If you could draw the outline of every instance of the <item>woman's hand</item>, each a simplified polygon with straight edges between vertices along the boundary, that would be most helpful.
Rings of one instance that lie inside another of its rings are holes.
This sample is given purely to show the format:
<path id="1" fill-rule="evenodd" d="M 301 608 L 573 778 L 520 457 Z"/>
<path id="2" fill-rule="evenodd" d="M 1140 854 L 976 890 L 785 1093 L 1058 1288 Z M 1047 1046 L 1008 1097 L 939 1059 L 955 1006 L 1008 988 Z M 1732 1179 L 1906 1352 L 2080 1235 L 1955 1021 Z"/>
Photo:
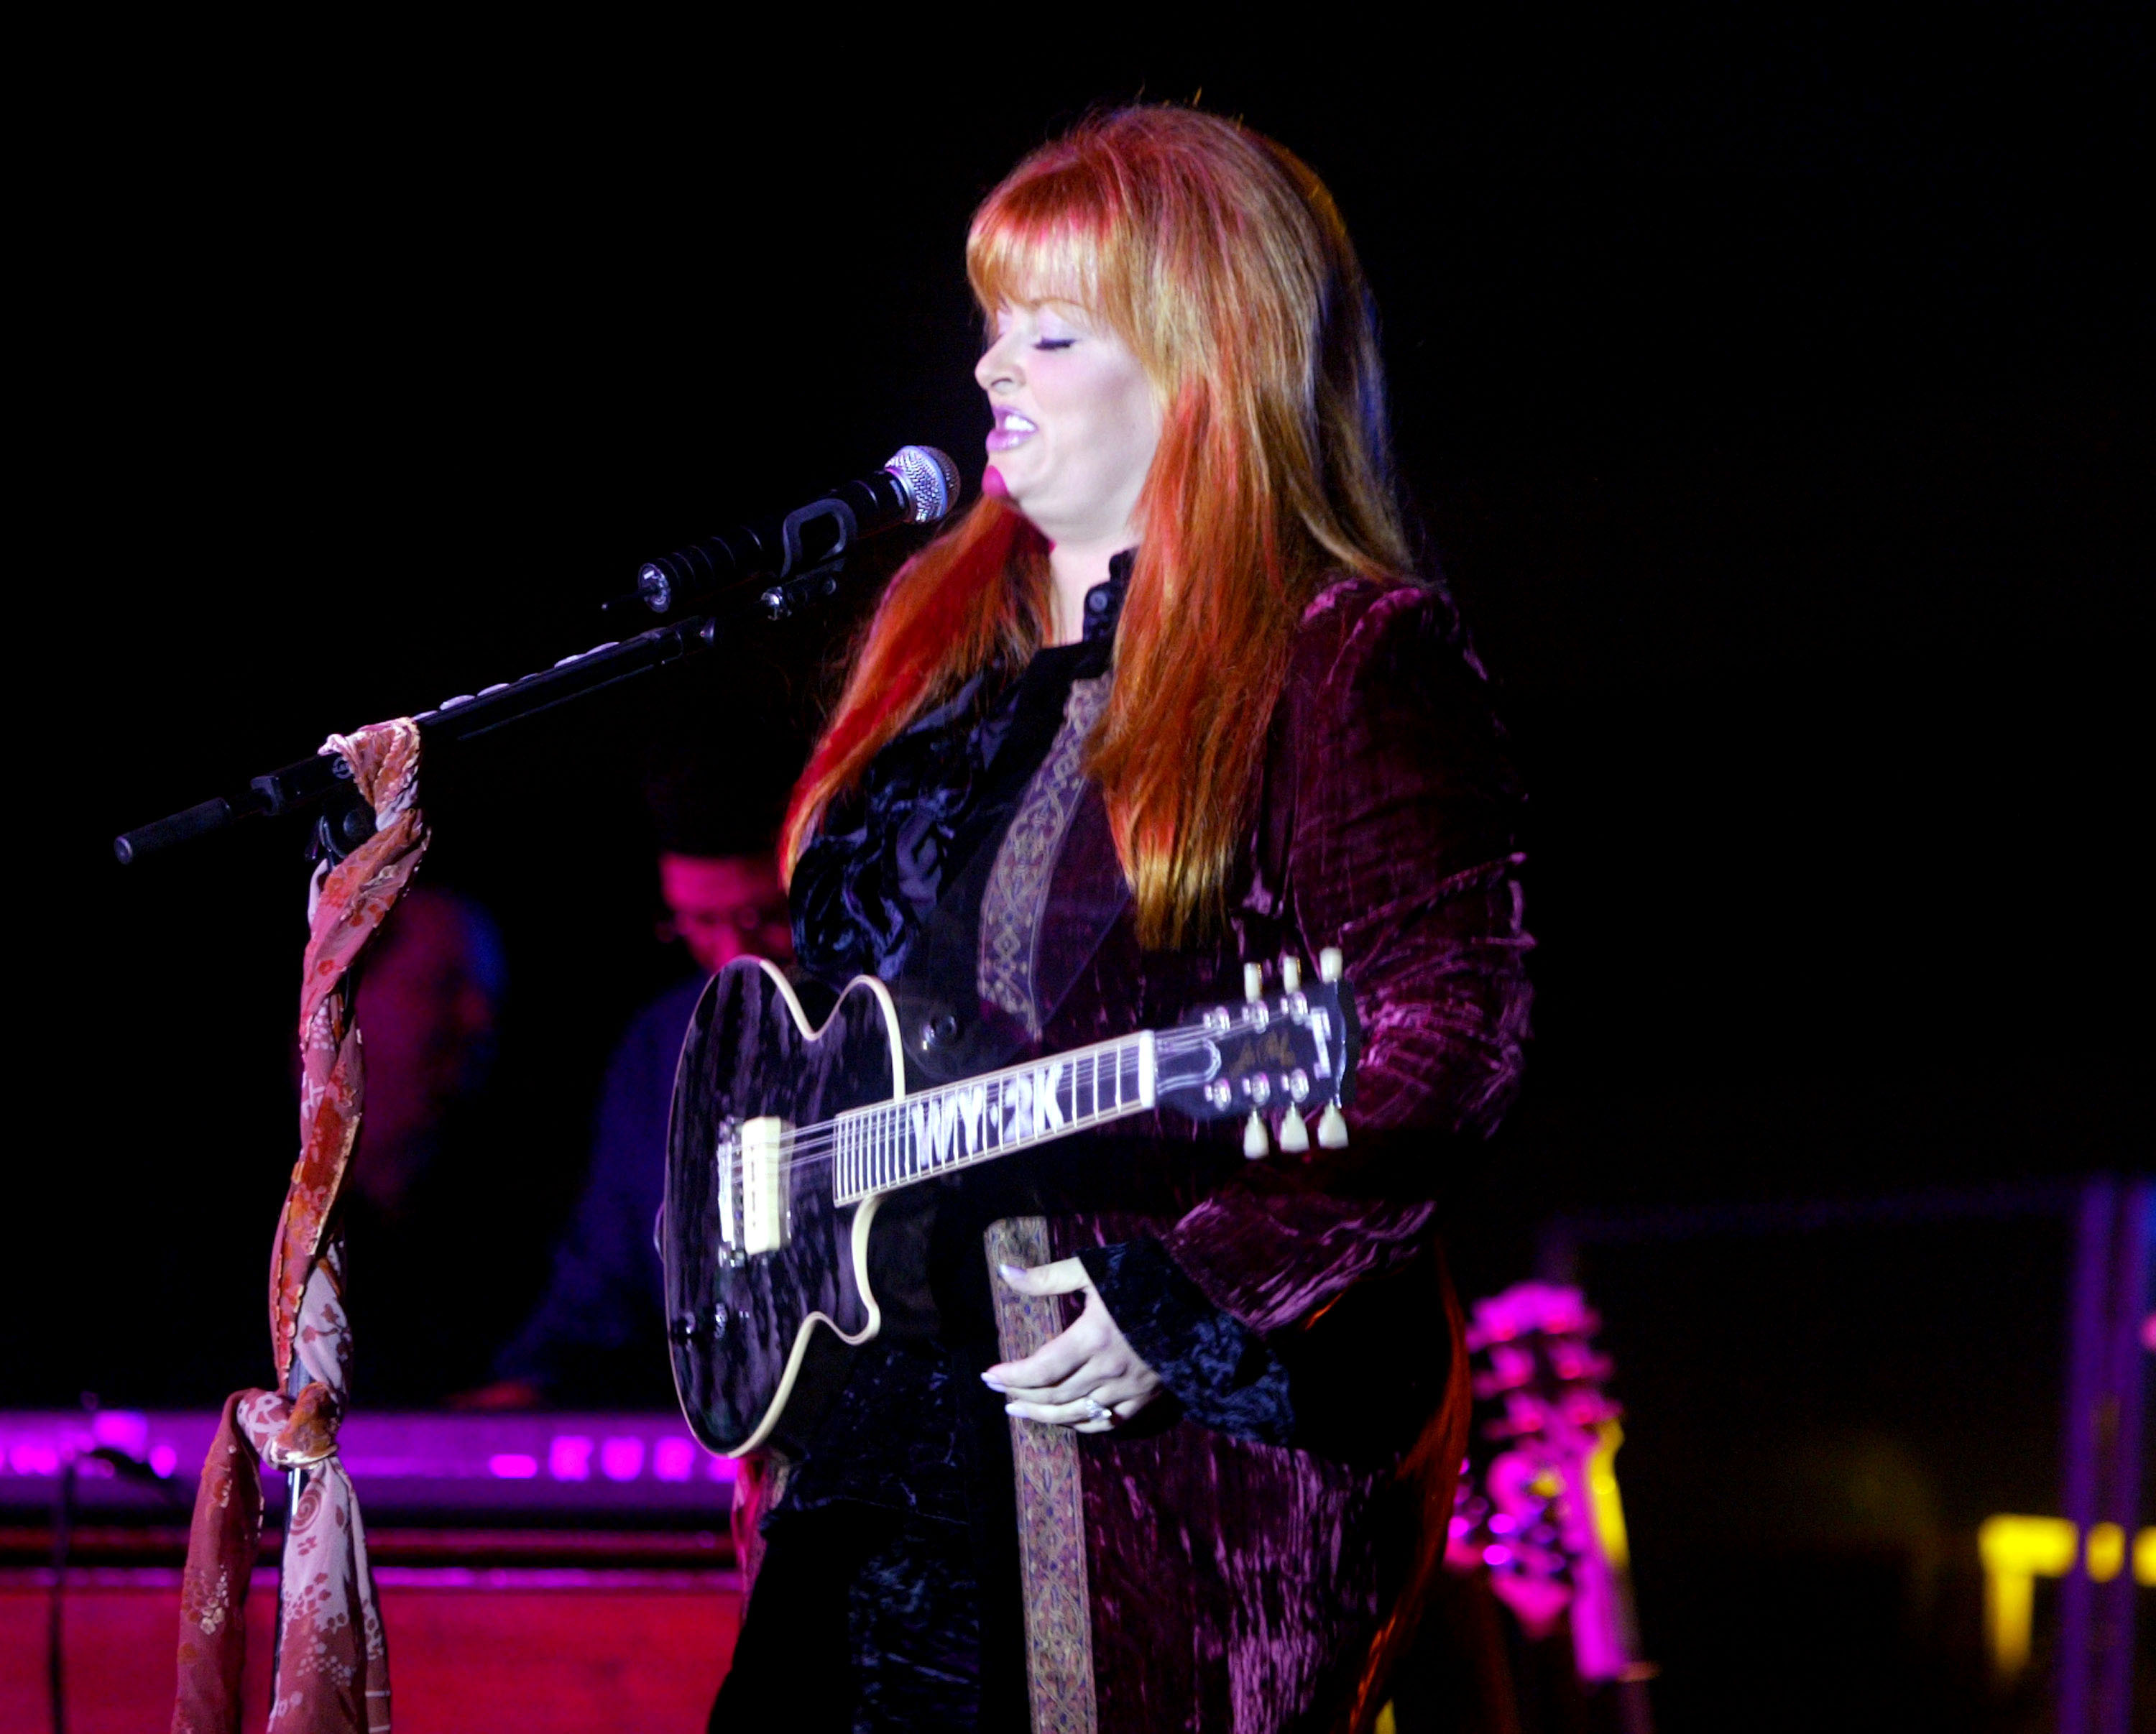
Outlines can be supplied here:
<path id="1" fill-rule="evenodd" d="M 1159 1393 L 1163 1382 L 1129 1346 L 1078 1259 L 1068 1259 L 1027 1270 L 1007 1264 L 998 1266 L 1004 1281 L 1016 1292 L 1034 1297 L 1084 1290 L 1086 1298 L 1081 1316 L 1072 1325 L 1025 1359 L 988 1368 L 982 1377 L 989 1388 L 1005 1395 L 1009 1414 L 1036 1422 L 1070 1426 L 1080 1433 L 1103 1433 L 1137 1413 Z"/>

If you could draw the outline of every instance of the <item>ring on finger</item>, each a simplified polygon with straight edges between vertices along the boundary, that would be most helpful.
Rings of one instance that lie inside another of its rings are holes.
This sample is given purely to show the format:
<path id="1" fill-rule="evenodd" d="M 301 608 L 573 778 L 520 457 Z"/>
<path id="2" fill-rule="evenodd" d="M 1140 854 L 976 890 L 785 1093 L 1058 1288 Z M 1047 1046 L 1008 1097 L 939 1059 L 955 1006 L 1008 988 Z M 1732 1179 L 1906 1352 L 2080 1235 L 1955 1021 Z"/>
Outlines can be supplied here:
<path id="1" fill-rule="evenodd" d="M 1111 1422 L 1113 1418 L 1113 1410 L 1101 1403 L 1096 1397 L 1089 1396 L 1083 1399 L 1086 1411 L 1085 1419 L 1089 1423 Z"/>

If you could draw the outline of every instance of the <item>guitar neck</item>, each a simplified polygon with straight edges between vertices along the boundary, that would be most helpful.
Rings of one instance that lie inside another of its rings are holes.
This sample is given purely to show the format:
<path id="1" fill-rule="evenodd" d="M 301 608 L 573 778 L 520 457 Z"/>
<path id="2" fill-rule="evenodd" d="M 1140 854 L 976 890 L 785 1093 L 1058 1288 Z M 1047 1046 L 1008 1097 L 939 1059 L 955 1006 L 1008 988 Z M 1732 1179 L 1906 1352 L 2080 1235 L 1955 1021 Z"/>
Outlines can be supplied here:
<path id="1" fill-rule="evenodd" d="M 832 1122 L 834 1202 L 843 1205 L 1145 1111 L 1156 1106 L 1156 1070 L 1154 1033 L 1143 1032 L 843 1114 Z"/>

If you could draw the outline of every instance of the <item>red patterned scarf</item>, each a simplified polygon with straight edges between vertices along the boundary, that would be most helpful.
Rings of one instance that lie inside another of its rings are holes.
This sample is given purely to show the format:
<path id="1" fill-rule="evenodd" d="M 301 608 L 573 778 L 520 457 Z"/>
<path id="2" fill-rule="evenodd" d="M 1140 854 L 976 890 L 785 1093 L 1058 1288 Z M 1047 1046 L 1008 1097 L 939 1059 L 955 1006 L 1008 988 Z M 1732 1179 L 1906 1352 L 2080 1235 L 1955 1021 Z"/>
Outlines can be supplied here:
<path id="1" fill-rule="evenodd" d="M 245 1598 L 259 1542 L 262 1465 L 297 1472 L 281 1562 L 279 1660 L 268 1726 L 273 1734 L 388 1734 L 391 1712 L 386 1647 L 354 1489 L 336 1453 L 351 1352 L 336 1209 L 361 1121 L 363 1069 L 353 1010 L 353 967 L 416 871 L 429 839 L 415 798 L 420 735 L 403 719 L 325 743 L 349 766 L 355 790 L 376 813 L 376 833 L 339 863 L 319 866 L 310 887 L 310 930 L 300 995 L 300 1147 L 273 1248 L 269 1310 L 278 1389 L 239 1392 L 228 1399 L 200 1480 L 182 1595 L 174 1734 L 239 1734 Z"/>

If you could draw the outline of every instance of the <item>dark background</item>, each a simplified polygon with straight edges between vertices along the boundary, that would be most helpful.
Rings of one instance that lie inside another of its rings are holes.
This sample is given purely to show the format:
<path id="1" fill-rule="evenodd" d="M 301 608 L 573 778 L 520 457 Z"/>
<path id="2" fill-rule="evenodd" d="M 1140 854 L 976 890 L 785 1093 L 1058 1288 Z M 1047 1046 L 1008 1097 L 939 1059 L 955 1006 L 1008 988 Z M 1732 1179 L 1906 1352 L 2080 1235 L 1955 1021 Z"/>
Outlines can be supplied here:
<path id="1" fill-rule="evenodd" d="M 28 158 L 23 436 L 18 905 L 25 1043 L 0 1403 L 205 1406 L 264 1375 L 264 1268 L 293 1142 L 285 1056 L 304 911 L 300 835 L 270 824 L 135 870 L 111 863 L 109 836 L 310 751 L 323 735 L 522 673 L 604 635 L 595 610 L 649 554 L 869 469 L 906 440 L 947 447 L 977 485 L 984 429 L 960 249 L 970 208 L 1020 153 L 1097 103 L 1194 95 L 1288 142 L 1337 194 L 1381 302 L 1404 481 L 1491 671 L 1532 797 L 1529 905 L 1539 997 L 1527 1094 L 1455 1207 L 1463 1285 L 1481 1293 L 1530 1274 L 1538 1224 L 1578 1212 L 2038 1183 L 2146 1162 L 2144 766 L 2132 743 L 2148 551 L 2148 338 L 2145 25 L 2132 8 L 1976 8 L 1830 23 L 1743 12 L 1353 36 L 1345 15 L 1268 47 L 1109 49 L 1102 19 L 991 18 L 942 59 L 809 29 L 795 40 L 100 41 L 49 65 L 58 119 Z M 1877 1680 L 1902 1681 L 1895 1726 L 1961 1724 L 1978 1689 L 1974 1524 L 1989 1511 L 2053 1511 L 2065 1236 L 2041 1211 L 2005 1218 L 1591 1251 L 1581 1270 L 1610 1321 L 1649 1651 L 1665 1661 L 1667 1727 L 1880 1716 Z M 574 1188 L 597 1068 L 629 1010 L 680 967 L 658 948 L 639 772 L 652 740 L 686 732 L 751 757 L 798 752 L 844 617 L 429 767 L 430 875 L 488 902 L 512 952 L 498 1206 L 443 1298 L 499 1335 Z"/>

